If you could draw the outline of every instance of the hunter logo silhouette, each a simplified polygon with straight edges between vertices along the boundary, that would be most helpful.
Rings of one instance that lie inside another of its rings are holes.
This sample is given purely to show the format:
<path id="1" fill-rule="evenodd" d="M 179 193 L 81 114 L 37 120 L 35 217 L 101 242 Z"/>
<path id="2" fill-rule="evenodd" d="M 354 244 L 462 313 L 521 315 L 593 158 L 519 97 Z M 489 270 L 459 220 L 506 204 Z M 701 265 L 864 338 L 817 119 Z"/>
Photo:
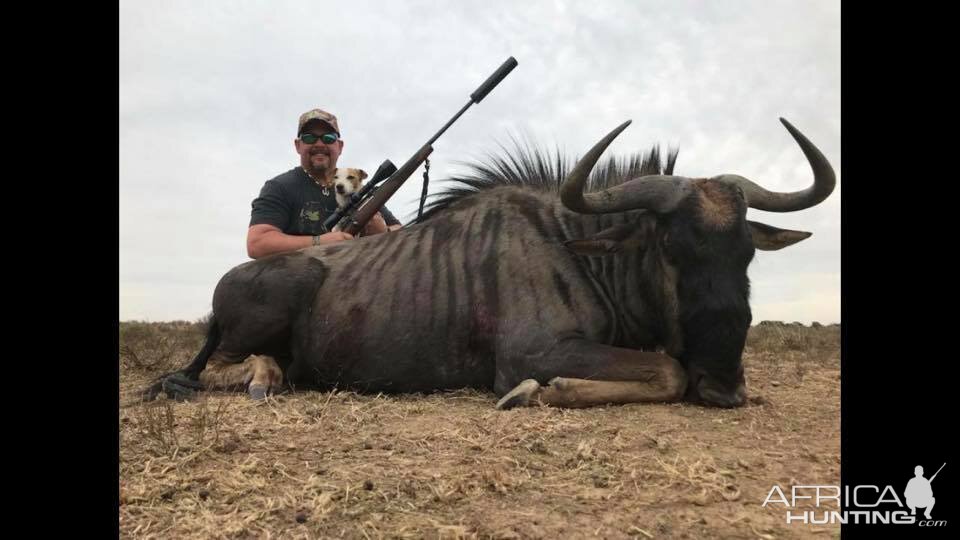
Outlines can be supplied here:
<path id="1" fill-rule="evenodd" d="M 923 477 L 923 467 L 919 465 L 915 467 L 915 477 L 909 480 L 905 489 L 904 494 L 907 506 L 911 509 L 911 514 L 915 515 L 917 506 L 925 509 L 924 515 L 926 519 L 931 519 L 931 511 L 935 503 L 931 486 L 932 482 L 936 476 L 945 465 L 945 462 L 929 480 Z"/>

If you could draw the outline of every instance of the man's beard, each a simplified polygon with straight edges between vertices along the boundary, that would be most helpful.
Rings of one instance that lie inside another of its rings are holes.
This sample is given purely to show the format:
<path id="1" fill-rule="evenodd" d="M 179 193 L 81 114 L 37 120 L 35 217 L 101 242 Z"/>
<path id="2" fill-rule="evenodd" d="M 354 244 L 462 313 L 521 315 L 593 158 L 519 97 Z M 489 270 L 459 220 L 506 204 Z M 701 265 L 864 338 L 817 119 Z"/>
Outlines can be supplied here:
<path id="1" fill-rule="evenodd" d="M 331 168 L 331 155 L 324 153 L 318 152 L 310 155 L 308 161 L 309 165 L 308 168 L 311 172 L 319 175 L 321 174 L 325 175 Z M 319 155 L 325 156 L 326 160 L 320 160 L 319 165 L 315 158 Z"/>

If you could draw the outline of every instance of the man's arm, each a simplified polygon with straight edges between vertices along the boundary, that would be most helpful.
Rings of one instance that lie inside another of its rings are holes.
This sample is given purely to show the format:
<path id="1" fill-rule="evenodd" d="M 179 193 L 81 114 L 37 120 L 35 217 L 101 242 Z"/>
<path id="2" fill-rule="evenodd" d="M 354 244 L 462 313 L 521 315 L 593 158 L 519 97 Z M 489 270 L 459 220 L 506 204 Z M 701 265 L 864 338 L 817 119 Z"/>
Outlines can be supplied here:
<path id="1" fill-rule="evenodd" d="M 401 229 L 402 225 L 398 219 L 384 206 L 380 209 L 379 215 L 383 217 L 388 231 L 395 231 Z"/>
<path id="2" fill-rule="evenodd" d="M 378 214 L 374 214 L 365 227 L 363 231 L 363 236 L 370 236 L 386 232 L 399 230 L 403 226 L 398 223 L 389 226 L 385 221 L 383 216 L 379 213 Z"/>
<path id="3" fill-rule="evenodd" d="M 312 235 L 290 235 L 283 232 L 282 224 L 290 222 L 290 215 L 293 210 L 291 198 L 278 181 L 274 179 L 265 183 L 258 197 L 252 203 L 251 221 L 248 231 L 246 246 L 248 254 L 251 258 L 256 259 L 277 253 L 293 251 L 314 245 Z M 337 232 L 320 235 L 320 243 L 325 244 L 352 238 L 348 233 Z"/>
<path id="4" fill-rule="evenodd" d="M 313 241 L 311 236 L 291 235 L 285 234 L 278 227 L 267 224 L 258 224 L 248 227 L 247 248 L 248 256 L 255 259 L 278 253 L 293 251 L 312 246 Z M 321 244 L 327 244 L 352 239 L 352 235 L 341 231 L 322 234 L 318 237 Z"/>

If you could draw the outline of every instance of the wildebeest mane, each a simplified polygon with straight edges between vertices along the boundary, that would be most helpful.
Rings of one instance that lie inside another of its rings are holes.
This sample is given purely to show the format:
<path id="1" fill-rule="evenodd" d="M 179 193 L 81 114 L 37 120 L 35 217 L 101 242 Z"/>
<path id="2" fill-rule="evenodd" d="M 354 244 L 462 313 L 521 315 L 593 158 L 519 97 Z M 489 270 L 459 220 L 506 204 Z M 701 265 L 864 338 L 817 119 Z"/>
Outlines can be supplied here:
<path id="1" fill-rule="evenodd" d="M 558 149 L 552 153 L 539 147 L 514 141 L 514 148 L 510 150 L 501 145 L 502 155 L 488 154 L 485 161 L 474 163 L 460 163 L 468 168 L 467 174 L 449 177 L 441 182 L 454 185 L 443 191 L 431 196 L 432 200 L 425 205 L 423 216 L 414 222 L 422 222 L 456 202 L 486 190 L 502 186 L 520 186 L 548 192 L 559 193 L 559 187 L 577 160 L 568 160 Z M 679 150 L 668 150 L 665 157 L 658 146 L 654 146 L 646 153 L 641 152 L 622 158 L 610 157 L 602 161 L 593 169 L 585 188 L 585 192 L 599 191 L 622 183 L 636 177 L 651 174 L 672 174 Z"/>

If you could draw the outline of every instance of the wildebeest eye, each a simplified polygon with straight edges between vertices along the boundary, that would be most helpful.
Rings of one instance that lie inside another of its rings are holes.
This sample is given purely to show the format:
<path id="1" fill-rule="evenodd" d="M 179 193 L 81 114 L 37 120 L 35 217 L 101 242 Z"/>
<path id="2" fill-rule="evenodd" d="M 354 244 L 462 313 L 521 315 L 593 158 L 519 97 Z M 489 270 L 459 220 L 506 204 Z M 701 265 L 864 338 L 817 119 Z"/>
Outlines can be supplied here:
<path id="1" fill-rule="evenodd" d="M 693 242 L 692 243 L 694 248 L 699 251 L 700 250 L 707 248 L 710 242 L 710 235 L 703 231 L 695 228 L 692 237 Z"/>

